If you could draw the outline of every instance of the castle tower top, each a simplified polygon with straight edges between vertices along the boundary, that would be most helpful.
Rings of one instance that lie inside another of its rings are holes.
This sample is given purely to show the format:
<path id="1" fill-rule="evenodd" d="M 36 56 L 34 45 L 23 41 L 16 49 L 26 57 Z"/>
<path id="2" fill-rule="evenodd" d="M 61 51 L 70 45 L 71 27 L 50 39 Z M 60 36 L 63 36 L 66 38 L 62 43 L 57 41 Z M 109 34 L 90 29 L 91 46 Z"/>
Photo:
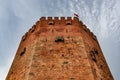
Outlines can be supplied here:
<path id="1" fill-rule="evenodd" d="M 52 35 L 57 33 L 61 33 L 59 32 L 63 33 L 64 32 L 69 33 L 73 33 L 74 36 L 75 34 L 75 32 L 79 34 L 80 30 L 84 30 L 87 34 L 92 36 L 94 40 L 96 40 L 97 42 L 96 36 L 81 22 L 83 21 L 78 21 L 80 20 L 76 17 L 71 18 L 73 17 L 66 17 L 68 18 L 62 17 L 57 17 L 51 18 L 53 17 L 46 17 L 48 18 L 44 17 L 41 17 L 39 21 L 37 21 L 35 25 L 33 25 L 31 29 L 24 35 L 22 39 L 23 39 L 23 42 L 27 36 L 28 35 L 29 35 L 34 32 L 36 35 L 40 33 L 43 34 L 41 33 L 49 32 L 47 33 L 46 34 L 47 37 L 49 33 L 49 36 L 51 34 Z"/>
<path id="2" fill-rule="evenodd" d="M 113 80 L 113 78 L 103 55 L 100 47 L 96 37 L 80 20 L 76 17 L 72 18 L 73 17 L 66 17 L 68 18 L 63 17 L 57 18 L 59 17 L 53 17 L 55 18 L 50 17 L 46 18 L 47 17 L 41 17 L 39 21 L 36 22 L 28 32 L 26 32 L 22 39 L 18 49 L 12 65 L 7 77 L 6 80 L 89 80 Z"/>

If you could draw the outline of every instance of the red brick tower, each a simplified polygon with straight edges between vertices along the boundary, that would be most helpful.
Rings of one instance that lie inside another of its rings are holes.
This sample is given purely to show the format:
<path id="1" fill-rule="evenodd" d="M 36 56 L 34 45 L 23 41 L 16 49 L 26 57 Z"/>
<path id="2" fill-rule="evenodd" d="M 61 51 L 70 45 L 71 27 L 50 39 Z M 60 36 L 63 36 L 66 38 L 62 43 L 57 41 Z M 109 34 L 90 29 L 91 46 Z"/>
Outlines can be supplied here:
<path id="1" fill-rule="evenodd" d="M 68 16 L 66 20 L 65 17 L 61 17 L 60 20 L 57 16 L 53 20 L 52 17 L 47 17 L 49 18 L 42 17 L 27 33 L 23 36 L 11 68 L 7 76 L 6 80 L 113 80 L 113 78 L 106 62 L 98 42 L 95 35 L 77 18 L 75 16 L 72 20 L 72 18 Z"/>

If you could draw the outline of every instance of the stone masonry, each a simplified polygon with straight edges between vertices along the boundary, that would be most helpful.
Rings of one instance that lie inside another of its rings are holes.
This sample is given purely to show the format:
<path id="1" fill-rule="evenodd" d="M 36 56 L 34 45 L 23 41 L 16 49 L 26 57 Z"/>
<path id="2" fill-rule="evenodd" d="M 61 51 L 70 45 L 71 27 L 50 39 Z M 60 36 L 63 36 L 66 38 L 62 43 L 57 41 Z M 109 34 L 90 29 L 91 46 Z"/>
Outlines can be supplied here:
<path id="1" fill-rule="evenodd" d="M 51 16 L 46 19 L 46 17 L 42 17 L 39 21 L 38 20 L 34 26 L 23 36 L 13 62 L 9 72 L 6 78 L 6 80 L 113 80 L 113 78 L 108 66 L 106 62 L 98 42 L 96 36 L 76 17 L 72 18 L 67 16 L 67 20 L 64 16 L 59 19 L 58 17 L 54 17 L 54 20 Z"/>

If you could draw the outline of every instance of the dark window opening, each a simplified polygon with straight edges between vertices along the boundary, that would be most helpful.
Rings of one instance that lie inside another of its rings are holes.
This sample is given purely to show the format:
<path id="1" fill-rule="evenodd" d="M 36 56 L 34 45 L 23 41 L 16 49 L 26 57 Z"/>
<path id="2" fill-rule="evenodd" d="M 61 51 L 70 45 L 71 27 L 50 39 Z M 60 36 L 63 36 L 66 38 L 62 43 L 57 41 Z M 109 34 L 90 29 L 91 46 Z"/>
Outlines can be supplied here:
<path id="1" fill-rule="evenodd" d="M 57 36 L 55 40 L 55 42 L 64 42 L 64 38 L 61 36 Z"/>
<path id="2" fill-rule="evenodd" d="M 84 28 L 84 31 L 87 32 L 87 30 L 88 29 Z"/>
<path id="3" fill-rule="evenodd" d="M 10 73 L 13 74 L 13 71 Z"/>
<path id="4" fill-rule="evenodd" d="M 97 62 L 96 57 L 93 51 L 90 51 L 90 55 L 93 61 Z"/>
<path id="5" fill-rule="evenodd" d="M 54 25 L 54 22 L 53 21 L 49 21 L 48 25 L 49 24 L 50 25 Z"/>
<path id="6" fill-rule="evenodd" d="M 103 68 L 103 65 L 101 63 L 100 68 Z"/>
<path id="7" fill-rule="evenodd" d="M 84 25 L 83 24 L 83 28 L 86 33 L 88 30 L 86 26 Z"/>
<path id="8" fill-rule="evenodd" d="M 95 57 L 92 57 L 92 60 L 96 62 L 97 62 Z"/>
<path id="9" fill-rule="evenodd" d="M 34 73 L 30 72 L 29 75 L 34 75 Z"/>
<path id="10" fill-rule="evenodd" d="M 98 51 L 94 46 L 93 50 L 95 54 L 98 54 Z"/>
<path id="11" fill-rule="evenodd" d="M 96 36 L 94 34 L 93 38 L 96 42 L 97 41 Z"/>
<path id="12" fill-rule="evenodd" d="M 26 48 L 25 48 L 21 51 L 20 56 L 21 56 L 26 52 Z"/>
<path id="13" fill-rule="evenodd" d="M 68 64 L 68 62 L 63 62 L 63 64 Z"/>
<path id="14" fill-rule="evenodd" d="M 62 54 L 62 57 L 64 57 L 64 54 Z"/>
<path id="15" fill-rule="evenodd" d="M 72 25 L 71 21 L 66 21 L 66 25 Z"/>

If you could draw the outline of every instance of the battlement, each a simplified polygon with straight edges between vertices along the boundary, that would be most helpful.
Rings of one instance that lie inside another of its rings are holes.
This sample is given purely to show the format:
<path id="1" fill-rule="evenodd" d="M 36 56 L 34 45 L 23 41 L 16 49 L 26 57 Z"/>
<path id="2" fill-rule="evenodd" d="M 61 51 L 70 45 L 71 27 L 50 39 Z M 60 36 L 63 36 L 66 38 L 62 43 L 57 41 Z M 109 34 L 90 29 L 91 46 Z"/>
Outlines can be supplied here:
<path id="1" fill-rule="evenodd" d="M 71 18 L 73 17 L 66 17 L 68 18 L 64 17 L 53 17 L 55 18 L 51 17 L 42 17 L 41 16 L 40 21 L 42 20 L 43 21 L 56 20 L 70 20 L 77 21 L 78 19 L 78 21 L 80 20 L 76 17 Z"/>
<path id="2" fill-rule="evenodd" d="M 79 19 L 76 17 L 72 17 L 74 18 L 70 17 L 65 17 L 67 18 L 63 17 L 53 17 L 55 18 L 51 17 L 46 17 L 48 18 L 44 17 L 41 17 L 37 23 L 36 24 L 39 22 L 41 23 L 41 27 L 44 25 L 72 25 L 70 24 L 74 25 L 78 25 L 79 23 Z"/>
<path id="3" fill-rule="evenodd" d="M 88 35 L 92 36 L 92 37 L 96 42 L 97 40 L 97 39 L 95 35 L 89 30 L 90 29 L 85 26 L 87 25 L 84 25 L 82 21 L 79 21 L 79 18 L 75 17 L 71 18 L 73 17 L 65 17 L 67 18 L 63 17 L 53 17 L 55 18 L 51 17 L 42 17 L 31 27 L 33 28 L 30 28 L 28 32 L 22 37 L 22 41 L 23 41 L 28 38 L 27 37 L 27 36 L 35 32 L 40 33 L 42 33 L 39 31 L 46 32 L 46 30 L 49 31 L 51 31 L 52 34 L 55 30 L 57 33 L 58 30 L 56 30 L 56 27 L 61 26 L 63 26 L 61 27 L 66 29 L 67 34 L 68 34 L 73 30 L 68 30 L 75 27 L 81 28 L 84 32 L 85 31 Z M 40 30 L 43 28 L 44 26 L 44 30 Z M 63 29 L 63 34 L 65 30 Z M 49 29 L 46 28 L 50 27 L 49 28 Z M 60 32 L 61 30 L 59 28 Z M 70 27 L 67 27 L 68 26 Z"/>

